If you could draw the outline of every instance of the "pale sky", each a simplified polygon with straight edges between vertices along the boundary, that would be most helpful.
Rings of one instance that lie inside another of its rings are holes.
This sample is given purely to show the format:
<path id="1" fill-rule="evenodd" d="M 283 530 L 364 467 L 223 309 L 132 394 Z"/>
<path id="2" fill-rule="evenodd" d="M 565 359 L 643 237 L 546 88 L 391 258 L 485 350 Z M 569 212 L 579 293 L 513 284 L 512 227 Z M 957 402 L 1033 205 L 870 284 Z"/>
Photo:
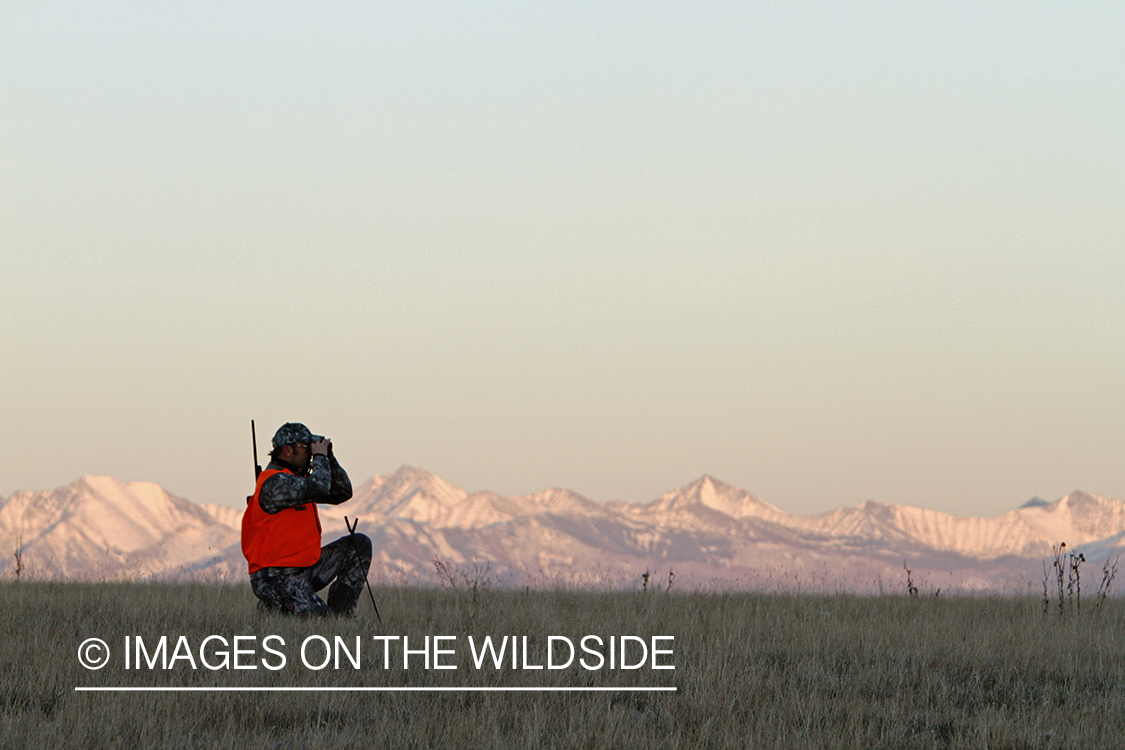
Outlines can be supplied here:
<path id="1" fill-rule="evenodd" d="M 282 421 L 302 421 L 333 440 L 355 483 L 411 463 L 463 487 L 519 495 L 558 485 L 598 500 L 646 501 L 708 472 L 790 512 L 813 513 L 870 499 L 970 515 L 998 515 L 1037 495 L 1052 500 L 1076 488 L 1125 500 L 1125 5 L 1117 3 L 517 3 L 6 3 L 0 11 L 0 416 L 9 446 L 0 469 L 0 494 L 67 485 L 83 473 L 157 482 L 188 500 L 241 506 L 253 483 L 249 420 L 258 420 L 260 453 Z"/>

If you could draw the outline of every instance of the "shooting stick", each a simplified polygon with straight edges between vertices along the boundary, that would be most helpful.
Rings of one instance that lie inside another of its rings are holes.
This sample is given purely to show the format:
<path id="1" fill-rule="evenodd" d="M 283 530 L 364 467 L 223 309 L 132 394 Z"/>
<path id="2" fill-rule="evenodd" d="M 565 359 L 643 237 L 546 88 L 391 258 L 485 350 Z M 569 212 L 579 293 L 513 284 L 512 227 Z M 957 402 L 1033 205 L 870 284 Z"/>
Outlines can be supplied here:
<path id="1" fill-rule="evenodd" d="M 349 531 L 349 536 L 358 561 L 361 559 L 359 551 L 354 538 L 354 532 L 358 525 L 358 517 L 354 522 L 350 522 L 345 515 L 345 524 Z M 381 624 L 381 616 L 375 602 L 368 578 L 365 572 L 365 582 L 378 620 Z"/>

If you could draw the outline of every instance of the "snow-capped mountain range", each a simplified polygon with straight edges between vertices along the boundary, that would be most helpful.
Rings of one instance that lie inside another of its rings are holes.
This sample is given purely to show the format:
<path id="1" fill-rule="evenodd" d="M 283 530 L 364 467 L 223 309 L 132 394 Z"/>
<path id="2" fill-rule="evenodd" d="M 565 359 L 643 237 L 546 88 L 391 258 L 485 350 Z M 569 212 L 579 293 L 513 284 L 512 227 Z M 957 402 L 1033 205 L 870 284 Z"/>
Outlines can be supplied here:
<path id="1" fill-rule="evenodd" d="M 404 466 L 389 476 L 376 476 L 357 488 L 348 504 L 320 507 L 325 542 L 345 533 L 344 516 L 361 519 L 360 531 L 371 535 L 377 555 L 372 567 L 372 582 L 435 582 L 435 558 L 463 577 L 523 585 L 590 585 L 618 588 L 640 585 L 647 571 L 652 585 L 681 586 L 866 591 L 903 588 L 907 566 L 923 589 L 1004 589 L 1015 592 L 1042 587 L 1044 562 L 1060 542 L 1085 555 L 1087 569 L 1116 558 L 1125 547 L 1125 502 L 1075 491 L 1054 502 L 1034 501 L 996 518 L 963 518 L 930 510 L 871 502 L 810 516 L 789 514 L 736 487 L 706 475 L 649 503 L 596 502 L 564 489 L 550 489 L 527 496 L 506 496 L 486 491 L 469 493 L 420 468 Z M 246 575 L 239 544 L 240 509 L 191 503 L 147 482 L 125 483 L 109 477 L 85 476 L 68 486 L 47 491 L 17 492 L 0 505 L 0 577 L 114 580 L 172 579 L 238 581 Z"/>

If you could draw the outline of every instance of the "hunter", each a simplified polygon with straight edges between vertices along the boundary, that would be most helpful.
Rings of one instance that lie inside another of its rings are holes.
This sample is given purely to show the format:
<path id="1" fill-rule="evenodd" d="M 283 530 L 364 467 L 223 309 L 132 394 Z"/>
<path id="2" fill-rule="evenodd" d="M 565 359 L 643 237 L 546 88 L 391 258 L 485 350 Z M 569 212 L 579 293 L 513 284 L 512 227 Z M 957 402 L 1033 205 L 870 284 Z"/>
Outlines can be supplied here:
<path id="1" fill-rule="evenodd" d="M 295 614 L 351 616 L 361 595 L 372 554 L 371 540 L 364 534 L 341 538 L 321 548 L 321 527 L 316 504 L 338 505 L 352 498 L 352 486 L 347 474 L 334 457 L 331 440 L 314 434 L 302 423 L 286 423 L 278 429 L 272 440 L 271 461 L 259 475 L 242 520 L 242 551 L 249 564 L 250 583 L 260 610 Z M 326 602 L 316 592 L 330 585 Z"/>

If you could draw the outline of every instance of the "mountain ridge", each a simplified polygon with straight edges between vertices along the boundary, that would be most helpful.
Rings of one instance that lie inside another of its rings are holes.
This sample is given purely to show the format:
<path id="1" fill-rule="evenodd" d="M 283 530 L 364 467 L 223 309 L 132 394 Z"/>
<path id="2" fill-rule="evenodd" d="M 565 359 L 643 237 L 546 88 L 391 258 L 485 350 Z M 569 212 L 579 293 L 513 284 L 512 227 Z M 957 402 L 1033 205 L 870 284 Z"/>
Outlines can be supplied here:
<path id="1" fill-rule="evenodd" d="M 871 501 L 805 516 L 785 512 L 741 488 L 705 474 L 646 503 L 598 502 L 563 488 L 550 488 L 524 496 L 507 496 L 485 490 L 469 492 L 419 467 L 405 465 L 387 476 L 374 476 L 357 487 L 352 500 L 342 506 L 319 506 L 326 541 L 345 532 L 343 516 L 360 518 L 377 551 L 372 573 L 381 580 L 429 582 L 435 557 L 456 565 L 486 565 L 498 579 L 512 582 L 591 581 L 610 586 L 632 585 L 642 571 L 665 566 L 685 578 L 751 587 L 804 577 L 806 590 L 816 578 L 822 587 L 862 589 L 898 577 L 908 561 L 917 581 L 947 579 L 964 588 L 1023 586 L 1041 576 L 1041 565 L 1053 545 L 1066 540 L 1068 548 L 1110 557 L 1125 547 L 1125 502 L 1076 490 L 1051 503 L 1029 503 L 994 518 L 960 517 L 934 510 Z M 45 578 L 240 580 L 246 570 L 239 545 L 240 509 L 198 504 L 170 494 L 153 482 L 125 482 L 109 477 L 85 475 L 65 488 L 16 493 L 0 502 L 0 576 L 12 576 L 17 548 L 26 577 Z"/>

